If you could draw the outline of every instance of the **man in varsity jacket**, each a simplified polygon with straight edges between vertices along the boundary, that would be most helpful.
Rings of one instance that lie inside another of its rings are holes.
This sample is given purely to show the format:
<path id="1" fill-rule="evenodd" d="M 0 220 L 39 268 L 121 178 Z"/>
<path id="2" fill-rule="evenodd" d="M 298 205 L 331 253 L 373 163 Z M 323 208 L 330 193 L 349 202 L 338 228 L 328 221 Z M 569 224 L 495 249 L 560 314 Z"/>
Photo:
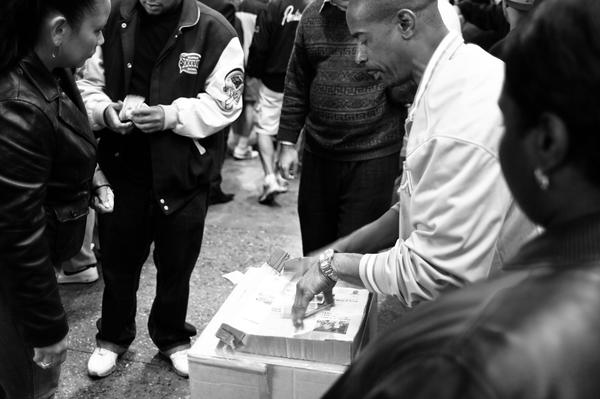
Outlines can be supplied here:
<path id="1" fill-rule="evenodd" d="M 103 378 L 115 370 L 117 357 L 125 352 L 135 337 L 136 294 L 141 269 L 154 242 L 153 258 L 157 269 L 157 288 L 148 323 L 150 337 L 162 354 L 170 359 L 175 372 L 183 376 L 188 376 L 187 351 L 196 329 L 186 322 L 190 277 L 200 251 L 207 205 L 208 186 L 219 142 L 212 135 L 231 123 L 240 115 L 243 84 L 243 50 L 234 30 L 221 14 L 195 0 L 113 0 L 111 15 L 104 30 L 105 42 L 83 68 L 79 85 L 92 126 L 99 138 L 98 160 L 112 184 L 115 195 L 115 212 L 108 217 L 99 217 L 99 230 L 102 249 L 104 288 L 101 319 L 98 324 L 97 346 L 88 363 L 88 374 Z"/>

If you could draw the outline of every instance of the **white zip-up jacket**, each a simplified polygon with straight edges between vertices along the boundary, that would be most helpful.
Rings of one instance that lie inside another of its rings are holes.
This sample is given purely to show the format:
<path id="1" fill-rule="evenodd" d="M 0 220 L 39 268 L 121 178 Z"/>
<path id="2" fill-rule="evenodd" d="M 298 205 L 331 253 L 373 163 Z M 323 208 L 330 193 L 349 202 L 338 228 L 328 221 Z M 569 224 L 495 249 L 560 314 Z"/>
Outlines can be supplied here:
<path id="1" fill-rule="evenodd" d="M 497 103 L 504 79 L 504 64 L 476 46 L 465 44 L 459 35 L 451 32 L 442 41 L 428 63 L 407 120 L 406 158 L 399 195 L 401 201 L 394 207 L 399 213 L 399 239 L 391 250 L 377 254 L 367 254 L 362 257 L 359 268 L 361 280 L 369 290 L 382 294 L 395 295 L 406 305 L 411 306 L 420 301 L 433 299 L 445 288 L 456 287 L 488 277 L 493 270 L 498 270 L 503 262 L 514 254 L 525 240 L 536 233 L 536 228 L 517 208 L 502 175 L 498 157 L 499 144 L 503 131 L 502 115 Z"/>

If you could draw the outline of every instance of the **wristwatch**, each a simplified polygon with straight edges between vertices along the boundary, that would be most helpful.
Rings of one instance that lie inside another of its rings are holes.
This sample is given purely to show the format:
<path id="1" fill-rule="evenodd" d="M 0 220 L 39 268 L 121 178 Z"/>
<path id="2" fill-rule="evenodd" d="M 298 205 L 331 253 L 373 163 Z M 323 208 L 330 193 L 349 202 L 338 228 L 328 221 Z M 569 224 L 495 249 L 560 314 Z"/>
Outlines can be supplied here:
<path id="1" fill-rule="evenodd" d="M 333 257 L 336 251 L 330 247 L 324 251 L 319 257 L 319 267 L 320 271 L 325 277 L 334 282 L 338 281 L 337 273 L 332 263 Z"/>

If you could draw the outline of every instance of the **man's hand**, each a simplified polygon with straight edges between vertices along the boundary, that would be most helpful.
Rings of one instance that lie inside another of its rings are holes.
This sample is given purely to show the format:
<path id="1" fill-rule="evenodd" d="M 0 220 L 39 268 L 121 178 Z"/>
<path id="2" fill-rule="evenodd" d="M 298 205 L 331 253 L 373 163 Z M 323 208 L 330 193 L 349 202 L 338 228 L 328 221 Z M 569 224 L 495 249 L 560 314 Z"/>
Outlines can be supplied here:
<path id="1" fill-rule="evenodd" d="M 132 120 L 137 128 L 146 133 L 151 133 L 163 130 L 165 116 L 163 108 L 159 106 L 142 106 L 132 111 Z"/>
<path id="2" fill-rule="evenodd" d="M 46 369 L 57 366 L 61 364 L 66 360 L 67 352 L 67 335 L 62 340 L 54 344 L 44 347 L 34 348 L 34 355 L 33 360 L 37 365 L 43 369 Z"/>
<path id="3" fill-rule="evenodd" d="M 100 187 L 96 189 L 92 202 L 93 208 L 99 213 L 103 214 L 112 212 L 114 208 L 114 194 L 110 186 L 104 186 Z"/>
<path id="4" fill-rule="evenodd" d="M 278 159 L 277 165 L 280 172 L 283 178 L 288 179 L 294 179 L 297 170 L 298 160 L 298 154 L 296 148 L 293 146 L 285 144 L 280 144 L 280 153 Z"/>
<path id="5" fill-rule="evenodd" d="M 308 305 L 315 295 L 323 292 L 326 302 L 329 303 L 333 301 L 332 289 L 335 284 L 335 282 L 324 276 L 319 269 L 319 261 L 318 257 L 306 257 L 288 260 L 284 265 L 284 269 L 303 272 L 302 276 L 296 285 L 296 292 L 294 304 L 292 308 L 292 320 L 295 327 L 303 327 L 303 319 Z"/>
<path id="6" fill-rule="evenodd" d="M 108 128 L 111 130 L 124 135 L 130 132 L 133 128 L 133 124 L 131 121 L 125 122 L 121 121 L 118 115 L 123 106 L 123 101 L 119 101 L 116 103 L 112 103 L 107 106 L 104 111 L 104 120 Z"/>

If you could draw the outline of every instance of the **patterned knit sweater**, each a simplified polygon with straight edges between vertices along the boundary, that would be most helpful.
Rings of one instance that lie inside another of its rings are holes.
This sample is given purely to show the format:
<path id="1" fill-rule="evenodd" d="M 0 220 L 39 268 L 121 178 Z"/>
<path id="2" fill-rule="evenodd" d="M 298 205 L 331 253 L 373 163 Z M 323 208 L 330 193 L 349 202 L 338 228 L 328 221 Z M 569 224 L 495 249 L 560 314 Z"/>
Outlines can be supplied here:
<path id="1" fill-rule="evenodd" d="M 384 86 L 369 75 L 364 66 L 355 64 L 356 44 L 347 27 L 344 13 L 327 1 L 323 6 L 323 0 L 316 0 L 305 9 L 298 27 L 294 47 L 286 75 L 283 104 L 277 140 L 295 142 L 304 126 L 306 136 L 305 149 L 314 154 L 341 161 L 354 161 L 378 158 L 400 151 L 404 129 L 403 124 L 406 115 L 404 108 L 390 103 Z"/>

